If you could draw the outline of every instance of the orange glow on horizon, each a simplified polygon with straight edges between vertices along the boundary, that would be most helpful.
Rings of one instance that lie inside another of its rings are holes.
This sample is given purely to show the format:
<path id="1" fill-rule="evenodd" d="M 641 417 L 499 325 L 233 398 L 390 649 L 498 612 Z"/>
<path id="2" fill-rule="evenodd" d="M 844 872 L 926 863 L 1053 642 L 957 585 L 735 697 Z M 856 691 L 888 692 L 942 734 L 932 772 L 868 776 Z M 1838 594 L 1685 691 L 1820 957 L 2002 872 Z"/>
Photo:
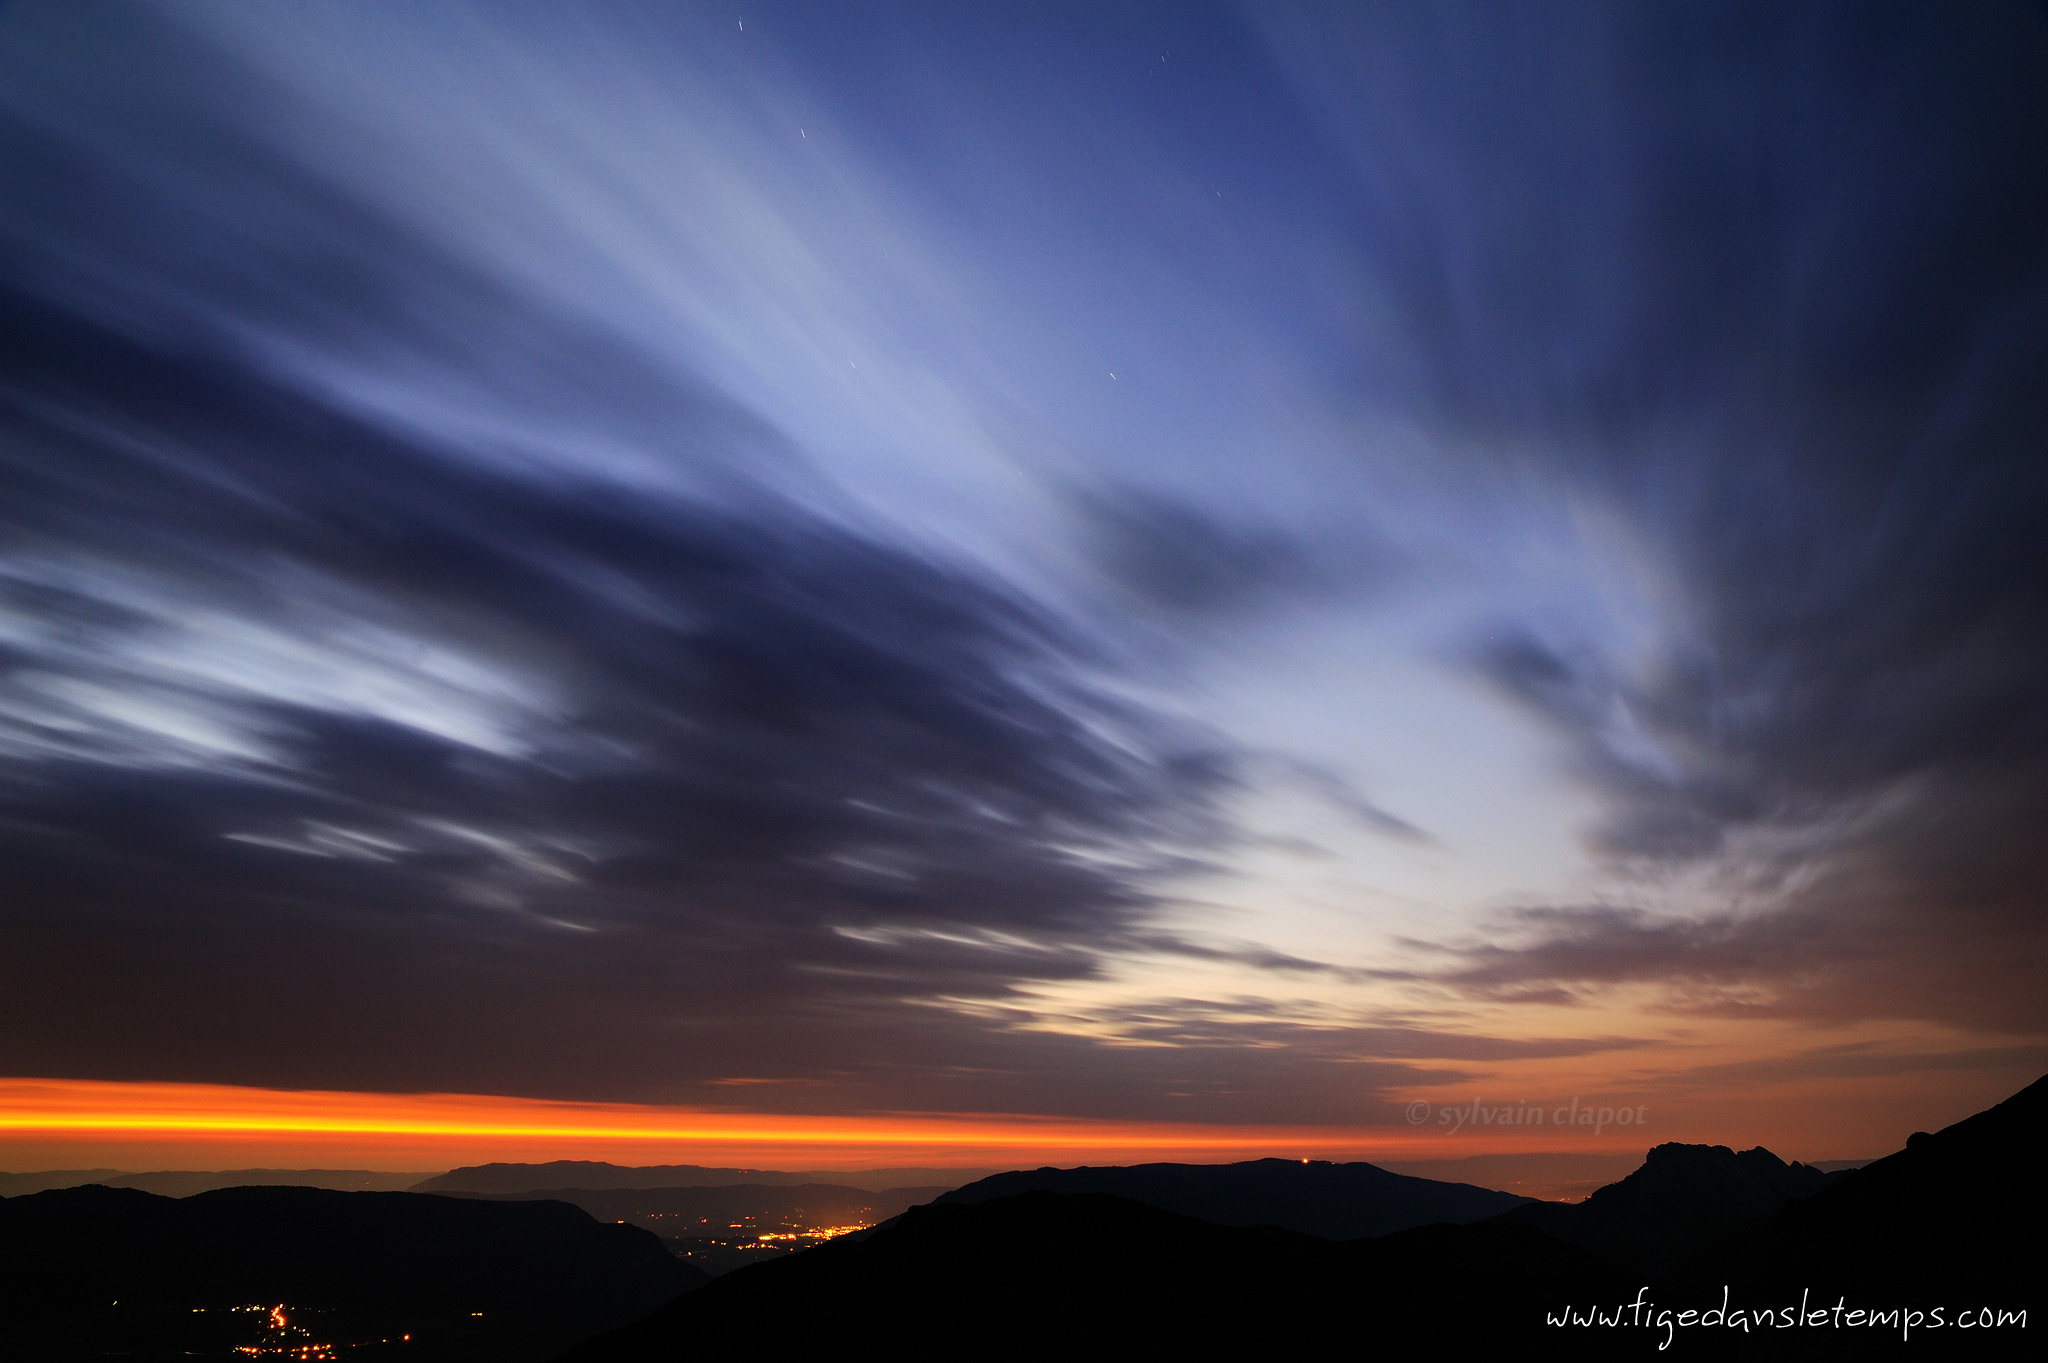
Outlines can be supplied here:
<path id="1" fill-rule="evenodd" d="M 1391 1163 L 1519 1154 L 1635 1155 L 1663 1141 L 1765 1146 L 1787 1159 L 1871 1158 L 1899 1148 L 1913 1129 L 1933 1130 L 1991 1105 L 2036 1078 L 2022 1059 L 2010 1073 L 1976 1069 L 1911 1076 L 1862 1075 L 1729 1085 L 1689 1083 L 1682 1072 L 1610 1085 L 1592 1064 L 1573 1074 L 1546 1060 L 1478 1081 L 1398 1092 L 1393 1114 L 1381 1124 L 1258 1124 L 1123 1120 L 981 1112 L 770 1113 L 722 1107 L 575 1101 L 457 1093 L 400 1094 L 259 1088 L 217 1084 L 0 1077 L 0 1170 L 337 1169 L 436 1171 L 467 1164 L 585 1159 L 619 1163 L 831 1170 L 912 1166 L 952 1169 L 1170 1161 L 1216 1163 L 1273 1156 Z M 1563 1125 L 1565 1104 L 1631 1106 L 1636 1120 L 1598 1128 Z M 1499 1116 L 1526 1106 L 1554 1109 L 1543 1123 L 1523 1125 Z"/>
<path id="2" fill-rule="evenodd" d="M 260 1159 L 302 1168 L 305 1159 L 346 1157 L 384 1167 L 576 1158 L 659 1163 L 730 1163 L 753 1168 L 769 1160 L 798 1161 L 807 1167 L 851 1166 L 858 1163 L 972 1165 L 1023 1160 L 1082 1162 L 1097 1156 L 1124 1163 L 1147 1158 L 1220 1160 L 1264 1156 L 1355 1158 L 1419 1153 L 1424 1144 L 1384 1130 L 1331 1127 L 1236 1126 L 1095 1120 L 988 1113 L 773 1114 L 701 1108 L 437 1093 L 399 1094 L 280 1090 L 204 1084 L 0 1078 L 0 1155 L 26 1147 L 111 1158 L 145 1147 L 183 1150 L 193 1157 Z"/>

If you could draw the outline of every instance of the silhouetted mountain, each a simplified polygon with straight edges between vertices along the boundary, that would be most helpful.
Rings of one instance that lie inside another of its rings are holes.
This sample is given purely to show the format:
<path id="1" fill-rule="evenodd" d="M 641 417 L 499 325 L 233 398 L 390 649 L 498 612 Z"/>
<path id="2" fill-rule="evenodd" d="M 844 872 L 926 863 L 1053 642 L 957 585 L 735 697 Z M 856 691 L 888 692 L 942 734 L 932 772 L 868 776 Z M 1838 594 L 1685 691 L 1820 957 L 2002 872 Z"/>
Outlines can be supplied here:
<path id="1" fill-rule="evenodd" d="M 957 1189 L 938 1199 L 940 1203 L 978 1203 L 1038 1190 L 1064 1194 L 1103 1194 L 1225 1226 L 1274 1226 L 1335 1240 L 1381 1235 L 1439 1222 L 1462 1224 L 1494 1216 L 1528 1201 L 1515 1195 L 1464 1184 L 1444 1183 L 1394 1174 L 1370 1164 L 1268 1159 L 1224 1165 L 1153 1164 L 1022 1171 L 1000 1174 Z"/>
<path id="2" fill-rule="evenodd" d="M 53 1360 L 121 1352 L 132 1358 L 179 1357 L 190 1347 L 220 1358 L 229 1305 L 289 1303 L 294 1311 L 325 1310 L 416 1337 L 400 1356 L 415 1359 L 539 1360 L 598 1330 L 638 1317 L 704 1278 L 669 1254 L 657 1238 L 635 1227 L 599 1223 L 580 1209 L 558 1202 L 492 1202 L 416 1195 L 282 1187 L 225 1189 L 176 1200 L 133 1190 L 89 1186 L 0 1200 L 0 1316 L 15 1357 Z"/>
<path id="3" fill-rule="evenodd" d="M 422 1181 L 409 1190 L 417 1193 L 527 1195 L 544 1188 L 611 1189 L 643 1189 L 747 1184 L 768 1185 L 804 1182 L 800 1177 L 762 1170 L 714 1168 L 690 1165 L 630 1167 L 595 1161 L 565 1160 L 536 1164 L 497 1163 L 460 1167 Z"/>
<path id="4" fill-rule="evenodd" d="M 921 1186 L 955 1187 L 987 1171 L 921 1167 L 890 1168 L 858 1171 L 784 1171 L 704 1167 L 691 1165 L 619 1166 L 604 1162 L 564 1160 L 538 1164 L 495 1163 L 454 1169 L 411 1186 L 410 1191 L 424 1193 L 530 1194 L 542 1189 L 652 1189 L 741 1185 L 784 1186 L 831 1184 L 872 1191 L 894 1187 Z"/>
<path id="5" fill-rule="evenodd" d="M 1532 1202 L 1507 1212 L 1503 1219 L 1529 1225 L 1632 1266 L 1664 1268 L 1715 1250 L 1726 1237 L 1769 1220 L 1790 1200 L 1812 1196 L 1837 1177 L 1812 1166 L 1785 1162 L 1761 1146 L 1737 1153 L 1728 1147 L 1669 1143 L 1651 1149 L 1638 1169 L 1619 1182 L 1603 1187 L 1579 1204 Z"/>
<path id="6" fill-rule="evenodd" d="M 95 1184 L 114 1186 L 114 1181 L 131 1176 L 124 1171 L 109 1169 L 59 1170 L 19 1173 L 0 1172 L 0 1198 L 15 1197 L 54 1188 L 64 1188 Z"/>
<path id="7" fill-rule="evenodd" d="M 1228 1348 L 1269 1350 L 1349 1341 L 1354 1348 L 1430 1338 L 1466 1357 L 1477 1347 L 1530 1336 L 1544 1306 L 1590 1289 L 1624 1297 L 1624 1279 L 1592 1256 L 1521 1226 L 1433 1227 L 1343 1244 L 1274 1227 L 1223 1227 L 1114 1197 L 1036 1192 L 979 1202 L 921 1206 L 859 1241 L 841 1241 L 728 1275 L 667 1305 L 642 1322 L 585 1344 L 565 1357 L 578 1363 L 672 1360 L 739 1348 L 832 1349 L 858 1338 L 864 1350 L 917 1357 L 1158 1356 L 1181 1348 L 1209 1358 Z"/>

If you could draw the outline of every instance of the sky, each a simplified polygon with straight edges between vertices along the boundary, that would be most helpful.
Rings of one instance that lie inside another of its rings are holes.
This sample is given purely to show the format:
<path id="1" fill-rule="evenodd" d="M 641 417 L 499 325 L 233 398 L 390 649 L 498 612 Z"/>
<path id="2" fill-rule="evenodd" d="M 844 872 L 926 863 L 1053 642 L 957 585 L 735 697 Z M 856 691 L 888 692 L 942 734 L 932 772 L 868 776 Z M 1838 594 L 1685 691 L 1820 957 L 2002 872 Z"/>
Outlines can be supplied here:
<path id="1" fill-rule="evenodd" d="M 15 3 L 0 9 L 0 1068 L 0 1163 L 467 1157 L 780 1152 L 812 1169 L 901 1149 L 923 1162 L 1210 1151 L 1356 1157 L 1762 1143 L 1798 1159 L 1870 1157 L 1993 1102 L 2048 1070 L 2048 472 L 2048 13 L 2041 6 L 1273 4 Z"/>

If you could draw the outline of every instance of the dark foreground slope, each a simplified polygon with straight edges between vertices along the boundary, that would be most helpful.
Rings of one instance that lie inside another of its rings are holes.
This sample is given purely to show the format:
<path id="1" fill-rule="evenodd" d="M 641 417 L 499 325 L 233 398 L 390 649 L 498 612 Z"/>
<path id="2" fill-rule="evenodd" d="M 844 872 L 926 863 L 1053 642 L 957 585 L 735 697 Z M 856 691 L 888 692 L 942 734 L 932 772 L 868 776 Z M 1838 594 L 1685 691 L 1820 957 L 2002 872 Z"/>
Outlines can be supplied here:
<path id="1" fill-rule="evenodd" d="M 1177 1348 L 1208 1357 L 1227 1347 L 1251 1350 L 1326 1345 L 1331 1340 L 1455 1339 L 1460 1350 L 1527 1337 L 1543 1306 L 1590 1287 L 1619 1296 L 1623 1280 L 1590 1255 L 1521 1227 L 1431 1227 L 1374 1240 L 1337 1243 L 1282 1229 L 1221 1227 L 1118 1198 L 1033 1192 L 983 1203 L 923 1206 L 859 1241 L 843 1241 L 726 1276 L 624 1330 L 591 1342 L 566 1357 L 580 1363 L 683 1359 L 738 1348 L 826 1347 L 851 1340 L 904 1357 L 1155 1356 Z"/>
<path id="2" fill-rule="evenodd" d="M 414 1337 L 400 1346 L 349 1349 L 344 1357 L 507 1361 L 547 1358 L 580 1338 L 637 1318 L 703 1279 L 643 1229 L 597 1222 L 578 1208 L 554 1202 L 503 1203 L 386 1192 L 347 1192 L 285 1187 L 233 1187 L 176 1200 L 134 1190 L 89 1186 L 0 1200 L 0 1310 L 10 1357 L 57 1360 L 119 1353 L 133 1360 L 196 1356 L 225 1358 L 253 1329 L 262 1344 L 264 1318 L 232 1307 L 286 1305 L 286 1316 L 328 1343 Z"/>
<path id="3" fill-rule="evenodd" d="M 1370 1164 L 1266 1159 L 1224 1165 L 1154 1164 L 1115 1167 L 1045 1168 L 999 1174 L 956 1189 L 939 1202 L 974 1204 L 1033 1191 L 1113 1196 L 1222 1226 L 1276 1226 L 1333 1240 L 1378 1236 L 1423 1225 L 1474 1222 L 1509 1211 L 1530 1199 L 1478 1187 L 1399 1175 Z"/>
<path id="4" fill-rule="evenodd" d="M 2011 1098 L 1934 1134 L 1915 1134 L 1906 1149 L 1850 1173 L 1810 1199 L 1788 1204 L 1769 1228 L 1765 1252 L 1775 1274 L 1785 1279 L 1809 1265 L 1826 1264 L 1838 1281 L 1898 1294 L 2048 1303 L 2048 1188 L 2038 1168 L 2048 1144 L 2048 1078 L 2041 1079 Z M 2036 1336 L 2048 1332 L 2048 1318 L 2036 1323 Z"/>
<path id="5" fill-rule="evenodd" d="M 1410 1357 L 1789 1359 L 1998 1359 L 2038 1357 L 2048 1270 L 2047 1201 L 2035 1169 L 2048 1116 L 2048 1079 L 2002 1104 L 1838 1179 L 1767 1155 L 1712 1147 L 1661 1147 L 1642 1168 L 1579 1208 L 1528 1208 L 1473 1224 L 1430 1226 L 1340 1243 L 1274 1227 L 1224 1227 L 1107 1195 L 1040 1192 L 919 1207 L 871 1234 L 736 1272 L 566 1356 L 575 1363 L 642 1363 L 745 1348 L 791 1351 L 852 1340 L 905 1357 L 1156 1357 L 1181 1349 L 1202 1357 L 1303 1348 Z M 1275 1221 L 1284 1209 L 1271 1206 L 1227 1213 Z"/>

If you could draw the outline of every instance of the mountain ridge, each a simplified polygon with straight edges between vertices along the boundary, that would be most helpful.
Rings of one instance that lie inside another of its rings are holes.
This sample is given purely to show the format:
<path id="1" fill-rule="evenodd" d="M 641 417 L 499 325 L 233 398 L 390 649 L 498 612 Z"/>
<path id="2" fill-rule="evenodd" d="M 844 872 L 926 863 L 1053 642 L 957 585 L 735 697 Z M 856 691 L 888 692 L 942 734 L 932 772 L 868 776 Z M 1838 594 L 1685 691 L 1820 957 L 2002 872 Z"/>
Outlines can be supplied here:
<path id="1" fill-rule="evenodd" d="M 565 1160 L 533 1164 L 501 1163 L 457 1167 L 409 1186 L 408 1191 L 419 1193 L 526 1193 L 538 1189 L 573 1189 L 592 1190 L 715 1187 L 748 1184 L 766 1186 L 828 1184 L 878 1192 L 888 1188 L 938 1186 L 952 1188 L 993 1171 L 917 1166 L 845 1171 L 787 1171 L 683 1165 L 621 1166 L 602 1161 Z"/>
<path id="2" fill-rule="evenodd" d="M 1830 1174 L 1812 1165 L 1786 1162 L 1761 1146 L 1738 1152 L 1727 1146 L 1671 1142 L 1652 1147 L 1637 1170 L 1574 1204 L 1535 1202 L 1512 1209 L 1502 1216 L 1625 1263 L 1665 1267 L 1721 1248 L 1728 1237 L 1778 1214 L 1791 1201 L 1815 1195 L 1847 1174 Z"/>
<path id="3" fill-rule="evenodd" d="M 1386 1234 L 1438 1222 L 1460 1224 L 1498 1215 L 1528 1201 L 1517 1194 L 1396 1174 L 1365 1162 L 1294 1161 L 1274 1158 L 1219 1165 L 1164 1163 L 1012 1171 L 957 1188 L 936 1200 L 941 1204 L 981 1202 L 1031 1191 L 1114 1196 L 1225 1227 L 1271 1225 L 1332 1240 L 1345 1240 Z"/>

